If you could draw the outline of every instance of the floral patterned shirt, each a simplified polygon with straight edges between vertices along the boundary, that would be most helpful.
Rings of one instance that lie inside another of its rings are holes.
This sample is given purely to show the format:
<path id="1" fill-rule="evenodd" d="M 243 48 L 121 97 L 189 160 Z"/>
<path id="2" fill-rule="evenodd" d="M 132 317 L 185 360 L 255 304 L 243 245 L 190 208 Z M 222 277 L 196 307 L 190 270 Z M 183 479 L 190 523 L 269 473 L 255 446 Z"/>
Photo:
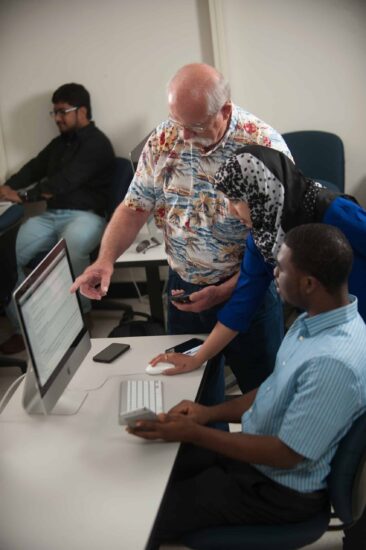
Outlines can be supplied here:
<path id="1" fill-rule="evenodd" d="M 244 248 L 247 230 L 240 221 L 230 215 L 228 211 L 228 202 L 222 193 L 216 191 L 212 184 L 214 176 L 220 165 L 242 146 L 253 143 L 275 148 L 292 157 L 281 135 L 272 128 L 252 114 L 234 105 L 228 130 L 216 147 L 206 153 L 199 147 L 184 141 L 176 126 L 169 120 L 164 122 L 156 128 L 150 136 L 141 155 L 135 175 L 124 201 L 125 205 L 136 210 L 153 211 L 156 225 L 163 230 L 169 266 L 184 280 L 194 284 L 213 284 L 230 277 L 239 270 Z"/>

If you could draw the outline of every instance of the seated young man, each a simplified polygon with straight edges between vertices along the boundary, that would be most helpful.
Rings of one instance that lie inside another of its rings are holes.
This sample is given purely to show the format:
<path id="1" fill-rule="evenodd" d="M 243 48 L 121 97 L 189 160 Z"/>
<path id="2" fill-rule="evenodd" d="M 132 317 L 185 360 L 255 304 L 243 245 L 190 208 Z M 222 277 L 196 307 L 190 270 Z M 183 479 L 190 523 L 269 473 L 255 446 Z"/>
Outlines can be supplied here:
<path id="1" fill-rule="evenodd" d="M 48 208 L 38 215 L 30 217 L 19 229 L 16 242 L 16 252 L 18 277 L 17 286 L 25 279 L 25 269 L 32 260 L 50 251 L 60 238 L 66 238 L 74 274 L 79 275 L 90 263 L 89 255 L 100 242 L 106 224 L 105 215 L 108 195 L 115 167 L 115 155 L 110 141 L 104 133 L 95 126 L 92 117 L 90 94 L 81 84 L 69 83 L 59 87 L 52 95 L 53 110 L 49 113 L 54 118 L 59 134 L 35 157 L 26 163 L 17 173 L 12 175 L 0 189 L 0 199 L 20 203 L 33 202 L 45 200 Z M 7 313 L 13 327 L 14 333 L 11 337 L 0 345 L 0 352 L 7 354 L 11 354 L 23 351 L 25 347 L 13 303 L 7 307 Z M 85 313 L 91 309 L 90 301 L 81 296 L 82 307 Z"/>
<path id="2" fill-rule="evenodd" d="M 305 311 L 290 328 L 278 352 L 274 371 L 260 387 L 240 397 L 213 407 L 207 407 L 188 401 L 183 401 L 155 422 L 140 422 L 131 433 L 145 439 L 159 439 L 188 443 L 181 456 L 175 476 L 166 497 L 157 530 L 159 540 L 176 539 L 185 532 L 218 525 L 253 524 L 276 524 L 302 521 L 316 514 L 327 504 L 326 481 L 332 459 L 339 443 L 357 417 L 366 410 L 366 326 L 357 311 L 357 299 L 348 295 L 347 278 L 352 266 L 352 250 L 344 235 L 334 227 L 322 224 L 308 224 L 294 228 L 288 233 L 279 253 L 275 276 L 278 291 L 283 299 Z M 218 421 L 239 422 L 242 427 L 241 432 L 229 433 L 205 426 Z"/>

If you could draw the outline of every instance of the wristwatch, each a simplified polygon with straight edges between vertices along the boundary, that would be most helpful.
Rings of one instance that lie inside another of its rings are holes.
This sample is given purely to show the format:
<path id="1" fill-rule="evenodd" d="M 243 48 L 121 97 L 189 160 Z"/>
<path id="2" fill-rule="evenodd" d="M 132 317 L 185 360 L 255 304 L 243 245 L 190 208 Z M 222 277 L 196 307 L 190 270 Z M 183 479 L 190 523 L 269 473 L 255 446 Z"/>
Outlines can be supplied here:
<path id="1" fill-rule="evenodd" d="M 22 200 L 22 202 L 27 202 L 28 198 L 28 191 L 24 190 L 20 190 L 22 191 L 18 191 L 18 194 L 19 196 Z"/>

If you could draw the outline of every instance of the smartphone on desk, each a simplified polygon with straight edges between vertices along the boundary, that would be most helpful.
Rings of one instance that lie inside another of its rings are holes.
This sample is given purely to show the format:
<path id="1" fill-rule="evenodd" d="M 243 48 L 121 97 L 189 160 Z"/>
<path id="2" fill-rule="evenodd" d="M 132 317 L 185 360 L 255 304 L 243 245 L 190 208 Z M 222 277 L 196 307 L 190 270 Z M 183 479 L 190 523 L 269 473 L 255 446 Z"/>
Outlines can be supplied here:
<path id="1" fill-rule="evenodd" d="M 100 352 L 94 356 L 93 355 L 93 360 L 97 362 L 110 363 L 125 352 L 130 349 L 130 345 L 121 343 L 112 343 L 105 348 Z"/>
<path id="2" fill-rule="evenodd" d="M 170 348 L 165 350 L 166 353 L 172 353 L 170 352 L 181 353 L 185 353 L 188 355 L 192 355 L 198 351 L 199 347 L 203 344 L 204 340 L 197 338 L 192 338 L 182 343 Z"/>
<path id="3" fill-rule="evenodd" d="M 173 302 L 182 303 L 184 304 L 191 303 L 190 296 L 191 295 L 187 293 L 183 293 L 183 294 L 172 295 L 170 296 L 170 300 Z"/>

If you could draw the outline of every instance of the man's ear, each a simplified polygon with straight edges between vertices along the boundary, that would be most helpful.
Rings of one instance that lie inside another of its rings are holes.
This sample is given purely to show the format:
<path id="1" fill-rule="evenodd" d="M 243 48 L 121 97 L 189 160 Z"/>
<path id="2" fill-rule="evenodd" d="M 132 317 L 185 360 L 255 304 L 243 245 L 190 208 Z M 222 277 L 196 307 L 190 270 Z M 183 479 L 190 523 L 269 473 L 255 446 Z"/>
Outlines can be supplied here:
<path id="1" fill-rule="evenodd" d="M 83 119 L 87 119 L 87 108 L 84 106 L 80 106 L 78 110 L 81 115 Z"/>
<path id="2" fill-rule="evenodd" d="M 231 102 L 226 102 L 228 103 L 225 103 L 221 110 L 224 120 L 228 120 L 230 118 L 232 111 L 232 106 Z"/>
<path id="3" fill-rule="evenodd" d="M 314 277 L 310 275 L 306 275 L 304 278 L 304 285 L 303 287 L 306 294 L 309 295 L 313 293 L 319 286 L 319 281 Z"/>

